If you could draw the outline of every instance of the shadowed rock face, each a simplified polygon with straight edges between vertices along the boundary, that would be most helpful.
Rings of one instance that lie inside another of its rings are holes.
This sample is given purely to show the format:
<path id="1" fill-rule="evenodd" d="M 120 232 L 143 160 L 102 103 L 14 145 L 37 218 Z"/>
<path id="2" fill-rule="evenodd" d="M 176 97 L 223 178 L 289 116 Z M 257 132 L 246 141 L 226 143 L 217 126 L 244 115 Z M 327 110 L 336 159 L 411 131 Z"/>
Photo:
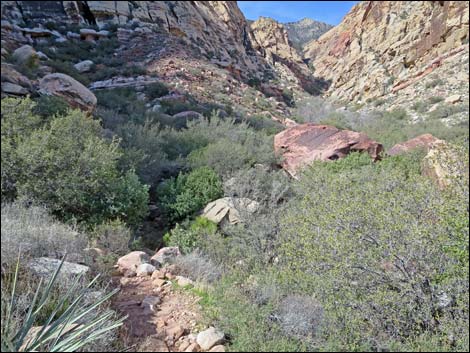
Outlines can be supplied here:
<path id="1" fill-rule="evenodd" d="M 374 161 L 379 159 L 383 149 L 382 145 L 372 140 L 365 134 L 347 130 L 341 130 L 332 126 L 324 125 L 318 125 L 311 123 L 307 123 L 292 127 L 276 135 L 274 141 L 275 151 L 283 157 L 282 167 L 295 178 L 298 171 L 312 162 L 317 160 L 322 161 L 330 161 L 343 158 L 353 151 L 367 152 Z"/>
<path id="2" fill-rule="evenodd" d="M 395 145 L 387 151 L 387 154 L 393 156 L 401 154 L 420 148 L 424 149 L 428 151 L 437 143 L 443 142 L 444 141 L 437 138 L 430 134 L 423 134 L 407 141 L 400 143 Z"/>

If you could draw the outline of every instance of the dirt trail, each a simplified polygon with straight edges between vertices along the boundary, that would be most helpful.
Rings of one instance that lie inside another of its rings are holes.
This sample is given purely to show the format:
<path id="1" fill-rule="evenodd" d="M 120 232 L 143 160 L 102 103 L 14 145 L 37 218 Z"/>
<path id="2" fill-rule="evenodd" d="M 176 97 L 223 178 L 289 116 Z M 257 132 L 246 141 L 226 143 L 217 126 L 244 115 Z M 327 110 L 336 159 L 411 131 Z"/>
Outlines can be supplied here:
<path id="1" fill-rule="evenodd" d="M 128 315 L 122 331 L 122 338 L 127 347 L 135 351 L 159 352 L 198 351 L 198 347 L 195 343 L 195 335 L 191 334 L 200 318 L 198 302 L 199 298 L 188 293 L 183 293 L 172 288 L 171 281 L 148 277 L 114 277 L 114 282 L 122 288 L 113 302 L 113 307 L 121 314 Z"/>

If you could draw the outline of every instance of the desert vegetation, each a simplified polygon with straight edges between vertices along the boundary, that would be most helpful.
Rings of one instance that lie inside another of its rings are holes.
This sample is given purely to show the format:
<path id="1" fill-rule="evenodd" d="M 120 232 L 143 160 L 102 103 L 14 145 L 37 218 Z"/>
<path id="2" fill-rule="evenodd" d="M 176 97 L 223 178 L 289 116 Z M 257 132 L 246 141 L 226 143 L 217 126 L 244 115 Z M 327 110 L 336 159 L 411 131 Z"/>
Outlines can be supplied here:
<path id="1" fill-rule="evenodd" d="M 419 18 L 439 29 L 439 18 L 448 18 L 454 25 L 444 31 L 440 42 L 424 50 L 403 2 L 394 20 L 370 26 L 371 16 L 378 22 L 380 11 L 363 13 L 360 46 L 355 38 L 332 38 L 336 27 L 319 42 L 311 41 L 311 52 L 293 48 L 280 24 L 275 22 L 255 41 L 235 3 L 214 8 L 212 3 L 160 2 L 156 8 L 142 8 L 146 2 L 121 2 L 111 11 L 99 2 L 48 2 L 47 11 L 59 11 L 64 18 L 76 10 L 81 22 L 29 19 L 27 10 L 35 2 L 10 2 L 2 8 L 1 192 L 1 351 L 71 351 L 94 352 L 123 351 L 469 351 L 469 146 L 468 91 L 462 90 L 461 67 L 468 68 L 468 42 L 457 19 L 440 4 L 416 4 L 422 13 L 438 13 L 435 19 Z M 388 25 L 405 21 L 409 35 L 386 53 L 371 51 L 369 34 L 382 27 L 380 37 L 390 41 Z M 436 53 L 440 55 L 410 60 L 401 54 L 410 37 L 416 52 Z M 20 5 L 23 22 L 3 21 L 3 14 Z M 333 142 L 323 150 L 309 140 L 327 141 L 334 134 Z M 232 39 L 224 26 L 244 37 Z M 56 72 L 67 76 L 55 81 L 49 77 Z M 362 67 L 370 67 L 371 77 L 365 77 Z M 344 23 L 359 26 L 354 18 Z"/>
<path id="2" fill-rule="evenodd" d="M 464 328 L 468 322 L 468 179 L 459 180 L 452 190 L 441 190 L 420 172 L 423 153 L 419 151 L 373 163 L 368 156 L 356 153 L 334 163 L 317 162 L 305 171 L 297 182 L 274 167 L 277 161 L 269 142 L 272 137 L 266 130 L 257 130 L 246 123 L 214 115 L 190 122 L 186 128 L 175 129 L 148 119 L 115 125 L 111 135 L 105 134 L 98 120 L 85 117 L 82 112 L 59 108 L 48 116 L 33 100 L 2 99 L 2 257 L 12 278 L 16 254 L 20 252 L 23 266 L 29 258 L 40 256 L 60 257 L 88 244 L 109 249 L 113 257 L 125 253 L 131 243 L 137 244 L 140 225 L 146 216 L 149 199 L 156 203 L 161 214 L 160 225 L 165 245 L 179 247 L 184 255 L 176 262 L 186 277 L 211 285 L 202 290 L 187 289 L 199 295 L 206 319 L 217 324 L 232 337 L 231 350 L 273 350 L 281 347 L 292 350 L 415 350 L 465 350 L 468 345 L 468 333 Z M 425 129 L 463 146 L 467 137 L 460 126 L 432 131 L 433 122 L 410 125 L 405 111 L 375 112 L 374 119 L 347 111 L 343 113 L 325 113 L 328 117 L 361 129 L 378 139 L 387 137 L 388 145 L 412 136 L 412 129 Z M 206 204 L 223 196 L 253 199 L 261 205 L 254 214 L 240 209 L 241 223 L 218 225 L 198 215 Z M 101 259 L 96 268 L 103 272 L 118 257 Z M 158 233 L 141 237 L 140 246 L 152 246 Z M 460 160 L 468 159 L 468 148 L 461 148 Z M 59 285 L 53 298 L 60 298 L 63 289 Z M 2 289 L 7 294 L 11 289 L 12 279 Z M 92 310 L 102 310 L 100 301 Z M 24 293 L 26 304 L 32 298 Z M 17 316 L 18 327 L 24 324 Z M 332 106 L 320 108 L 333 111 Z"/>

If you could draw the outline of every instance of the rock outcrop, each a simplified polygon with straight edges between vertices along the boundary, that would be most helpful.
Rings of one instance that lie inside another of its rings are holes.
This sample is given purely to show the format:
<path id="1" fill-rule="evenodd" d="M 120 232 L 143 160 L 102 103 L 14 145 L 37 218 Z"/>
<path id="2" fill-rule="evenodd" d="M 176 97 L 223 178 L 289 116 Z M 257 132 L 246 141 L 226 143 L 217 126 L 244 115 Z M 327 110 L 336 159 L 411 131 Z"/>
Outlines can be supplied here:
<path id="1" fill-rule="evenodd" d="M 121 26 L 132 25 L 136 29 L 120 28 L 118 36 L 122 42 L 137 36 L 142 37 L 135 46 L 134 55 L 145 47 L 151 52 L 156 52 L 163 38 L 154 38 L 156 33 L 171 36 L 184 45 L 186 51 L 192 56 L 196 55 L 228 71 L 235 77 L 247 81 L 254 78 L 262 79 L 271 72 L 275 63 L 282 62 L 286 75 L 300 80 L 305 86 L 310 73 L 293 47 L 289 43 L 287 33 L 282 25 L 270 19 L 260 19 L 250 26 L 235 2 L 229 1 L 118 1 L 46 1 L 42 2 L 18 1 L 2 5 L 2 16 L 14 23 L 33 23 L 39 26 L 52 21 L 58 24 L 71 24 L 97 25 L 101 30 L 110 24 Z M 93 41 L 107 35 L 106 31 L 82 28 L 79 35 L 81 39 Z M 49 36 L 54 33 L 43 29 Z"/>
<path id="2" fill-rule="evenodd" d="M 217 345 L 218 345 L 224 341 L 224 333 L 220 331 L 213 327 L 211 327 L 206 330 L 199 333 L 196 340 L 198 344 L 201 348 L 202 350 L 207 351 L 213 347 Z"/>
<path id="3" fill-rule="evenodd" d="M 28 78 L 17 71 L 15 69 L 12 64 L 2 63 L 1 66 L 2 83 L 4 82 L 8 82 L 25 88 L 29 90 L 30 89 L 32 88 L 32 84 L 30 80 Z"/>
<path id="4" fill-rule="evenodd" d="M 136 272 L 140 265 L 150 263 L 150 258 L 145 252 L 139 251 L 134 251 L 118 259 L 117 264 L 118 271 L 122 274 L 129 276 L 137 274 Z"/>
<path id="5" fill-rule="evenodd" d="M 45 257 L 39 257 L 31 260 L 28 264 L 29 269 L 38 276 L 43 277 L 49 277 L 53 275 L 57 269 L 61 262 L 61 260 Z M 74 276 L 82 275 L 88 272 L 90 268 L 86 266 L 80 264 L 64 261 L 61 269 L 59 273 L 59 277 L 69 279 Z"/>
<path id="6" fill-rule="evenodd" d="M 396 93 L 406 86 L 414 83 L 441 65 L 450 57 L 464 50 L 468 51 L 469 9 L 468 2 L 458 1 L 422 1 L 418 2 L 402 1 L 364 1 L 353 7 L 340 24 L 321 36 L 318 40 L 308 43 L 305 47 L 305 57 L 310 59 L 317 75 L 331 81 L 328 94 L 338 99 L 359 100 L 381 96 L 389 92 Z"/>
<path id="7" fill-rule="evenodd" d="M 251 200 L 247 198 L 236 198 L 226 197 L 214 201 L 209 203 L 204 209 L 202 213 L 202 216 L 217 224 L 224 222 L 228 222 L 230 224 L 236 224 L 242 222 L 242 218 L 240 215 L 240 211 L 251 213 L 253 213 L 257 211 L 259 207 L 259 203 L 255 201 Z"/>
<path id="8" fill-rule="evenodd" d="M 180 1 L 45 1 L 38 2 L 24 1 L 14 2 L 10 1 L 2 5 L 2 17 L 18 23 L 25 22 L 44 23 L 48 22 L 96 25 L 101 28 L 111 24 L 123 25 L 132 23 L 142 27 L 173 35 L 191 47 L 196 48 L 200 55 L 247 78 L 252 75 L 256 76 L 264 71 L 266 64 L 258 54 L 253 49 L 254 37 L 242 13 L 235 2 L 227 1 L 194 1 L 190 2 Z M 79 34 L 89 40 L 94 40 L 96 36 L 104 33 L 91 30 Z M 146 32 L 144 28 L 140 30 Z"/>
<path id="9" fill-rule="evenodd" d="M 40 94 L 57 96 L 63 98 L 71 106 L 88 112 L 92 112 L 96 106 L 97 102 L 96 96 L 87 88 L 79 82 L 67 75 L 60 73 L 56 73 L 52 74 L 48 74 L 41 79 L 39 83 L 39 90 Z"/>
<path id="10" fill-rule="evenodd" d="M 466 162 L 459 153 L 458 149 L 454 146 L 445 142 L 441 142 L 434 145 L 429 151 L 423 160 L 421 168 L 422 174 L 428 177 L 435 182 L 438 187 L 442 189 L 448 188 L 455 184 L 463 182 L 468 184 L 468 158 Z"/>
<path id="11" fill-rule="evenodd" d="M 83 60 L 85 61 L 81 61 L 74 65 L 74 68 L 81 73 L 90 71 L 94 63 L 90 60 Z"/>
<path id="12" fill-rule="evenodd" d="M 271 18 L 261 17 L 250 24 L 256 43 L 255 49 L 261 53 L 268 63 L 276 69 L 276 70 L 287 82 L 292 81 L 298 84 L 307 90 L 313 83 L 313 78 L 307 66 L 297 52 L 291 45 L 287 32 L 284 26 Z"/>
<path id="13" fill-rule="evenodd" d="M 427 152 L 437 143 L 441 143 L 444 141 L 437 138 L 430 134 L 423 134 L 407 141 L 400 143 L 395 145 L 387 151 L 387 155 L 393 156 L 405 153 L 414 150 L 419 149 L 423 149 Z"/>
<path id="14" fill-rule="evenodd" d="M 372 140 L 364 134 L 358 132 L 338 129 L 332 126 L 309 123 L 305 123 L 285 130 L 274 136 L 274 147 L 277 154 L 283 157 L 282 167 L 295 178 L 299 170 L 315 161 L 331 161 L 343 158 L 352 152 L 367 152 L 373 160 L 378 160 L 383 149 L 381 144 Z"/>
<path id="15" fill-rule="evenodd" d="M 323 22 L 317 21 L 309 18 L 305 18 L 298 21 L 285 23 L 284 26 L 286 28 L 288 35 L 293 47 L 299 51 L 302 54 L 304 45 L 318 38 L 332 28 L 333 26 Z"/>
<path id="16" fill-rule="evenodd" d="M 25 45 L 18 48 L 13 52 L 12 57 L 15 62 L 21 64 L 36 64 L 39 60 L 38 54 L 37 53 L 34 49 L 34 48 L 29 45 Z"/>
<path id="17" fill-rule="evenodd" d="M 178 247 L 165 247 L 160 249 L 151 257 L 151 261 L 154 265 L 158 266 L 166 264 L 172 262 L 176 257 L 181 255 L 180 251 Z"/>

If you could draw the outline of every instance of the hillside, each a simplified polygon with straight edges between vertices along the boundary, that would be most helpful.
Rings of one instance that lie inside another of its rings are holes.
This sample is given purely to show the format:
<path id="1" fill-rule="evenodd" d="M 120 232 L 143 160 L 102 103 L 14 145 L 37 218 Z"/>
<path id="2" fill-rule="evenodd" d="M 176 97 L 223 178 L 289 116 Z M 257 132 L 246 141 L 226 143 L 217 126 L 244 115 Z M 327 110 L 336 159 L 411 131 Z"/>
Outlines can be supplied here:
<path id="1" fill-rule="evenodd" d="M 348 13 L 340 24 L 319 38 L 305 45 L 304 54 L 310 61 L 315 70 L 315 74 L 332 81 L 328 91 L 332 97 L 355 101 L 386 96 L 400 96 L 405 88 L 415 87 L 430 77 L 445 77 L 444 81 L 452 82 L 452 92 L 465 94 L 468 89 L 468 81 L 459 73 L 468 71 L 468 35 L 468 4 L 460 1 L 448 1 L 444 2 L 428 1 L 416 3 L 408 2 L 369 2 L 365 1 L 358 4 Z M 404 91 L 406 96 L 411 93 L 409 89 Z"/>
<path id="2" fill-rule="evenodd" d="M 468 2 L 363 1 L 355 5 L 336 27 L 308 19 L 284 24 L 265 16 L 248 22 L 235 1 L 1 1 L 1 44 L 1 226 L 2 352 L 45 351 L 111 352 L 340 351 L 469 351 L 469 159 Z M 334 4 L 321 2 L 323 11 L 334 11 Z M 256 2 L 257 8 L 269 13 L 264 2 Z"/>

